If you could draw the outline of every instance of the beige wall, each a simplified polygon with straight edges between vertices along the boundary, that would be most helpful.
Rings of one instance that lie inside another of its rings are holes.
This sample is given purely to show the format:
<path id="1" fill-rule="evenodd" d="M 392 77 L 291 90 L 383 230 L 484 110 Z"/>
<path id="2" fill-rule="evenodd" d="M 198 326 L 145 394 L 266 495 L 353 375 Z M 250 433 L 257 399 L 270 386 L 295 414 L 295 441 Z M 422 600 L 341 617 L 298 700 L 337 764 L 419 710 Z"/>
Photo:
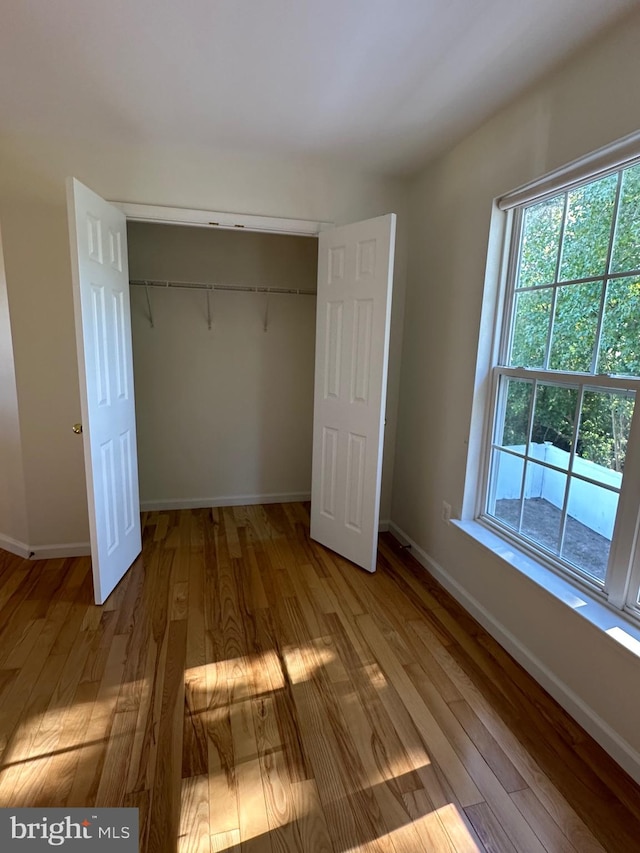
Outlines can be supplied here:
<path id="1" fill-rule="evenodd" d="M 198 150 L 159 148 L 152 143 L 137 147 L 87 141 L 82 127 L 76 127 L 66 140 L 32 136 L 0 139 L 0 211 L 12 324 L 30 540 L 34 547 L 88 541 L 88 526 L 81 440 L 71 432 L 71 426 L 80 416 L 64 182 L 67 175 L 74 175 L 104 197 L 116 200 L 329 221 L 340 224 L 393 211 L 398 213 L 399 243 L 392 335 L 388 419 L 382 507 L 388 513 L 392 475 L 404 277 L 404 238 L 406 187 L 402 182 L 380 178 L 328 164 L 275 160 Z"/>
<path id="2" fill-rule="evenodd" d="M 7 522 L 18 537 L 26 534 L 25 512 L 21 512 L 19 450 L 21 442 L 29 541 L 35 546 L 86 541 L 88 533 L 81 441 L 69 429 L 80 416 L 64 186 L 65 176 L 73 174 L 104 196 L 116 200 L 345 222 L 396 211 L 399 230 L 382 511 L 388 511 L 396 445 L 392 514 L 395 523 L 442 566 L 461 594 L 477 602 L 491 621 L 514 637 L 526 656 L 540 664 L 562 692 L 575 698 L 581 710 L 625 749 L 640 751 L 640 673 L 637 659 L 451 527 L 439 521 L 443 498 L 459 510 L 462 502 L 473 398 L 483 393 L 483 374 L 476 375 L 477 342 L 490 328 L 481 324 L 486 249 L 493 197 L 640 126 L 640 14 L 611 31 L 545 81 L 432 164 L 412 182 L 409 280 L 397 442 L 395 432 L 405 268 L 406 184 L 334 166 L 147 145 L 131 146 L 91 142 L 82 127 L 71 128 L 68 139 L 30 137 L 0 139 L 0 221 L 3 232 L 18 406 L 11 404 L 11 377 L 0 380 L 10 439 L 2 453 L 14 463 L 17 520 Z M 0 499 L 0 512 L 7 512 L 6 496 Z M 0 314 L 6 327 L 6 303 Z"/>
<path id="3" fill-rule="evenodd" d="M 277 500 L 310 495 L 315 333 L 315 296 L 216 291 L 210 294 L 212 329 L 208 330 L 206 293 L 192 290 L 150 290 L 154 327 L 149 324 L 145 290 L 133 287 L 131 296 L 140 488 L 142 506 L 178 507 L 198 503 L 206 505 L 264 499 Z M 128 224 L 129 267 L 131 278 L 216 283 L 234 286 L 293 288 L 316 292 L 317 240 L 313 238 L 137 223 Z M 268 298 L 268 330 L 263 331 Z"/>
<path id="4" fill-rule="evenodd" d="M 0 238 L 0 547 L 24 554 L 23 546 L 28 542 L 26 510 L 20 434 L 11 329 L 1 237 Z"/>
<path id="5" fill-rule="evenodd" d="M 235 286 L 299 288 L 312 292 L 316 291 L 318 242 L 316 237 L 298 237 L 289 235 L 129 221 L 127 225 L 130 279 L 150 279 L 229 284 Z"/>
<path id="6" fill-rule="evenodd" d="M 476 602 L 488 622 L 510 635 L 538 674 L 542 672 L 566 705 L 575 701 L 611 746 L 615 741 L 636 762 L 639 757 L 640 661 L 585 621 L 465 536 L 460 530 L 441 521 L 442 500 L 449 502 L 457 515 L 463 503 L 467 454 L 477 435 L 471 431 L 472 403 L 486 392 L 484 365 L 475 374 L 478 343 L 487 350 L 492 328 L 492 307 L 483 287 L 493 198 L 640 127 L 640 51 L 640 14 L 611 31 L 424 170 L 414 182 L 411 194 L 408 278 L 392 520 L 441 567 L 462 598 Z"/>

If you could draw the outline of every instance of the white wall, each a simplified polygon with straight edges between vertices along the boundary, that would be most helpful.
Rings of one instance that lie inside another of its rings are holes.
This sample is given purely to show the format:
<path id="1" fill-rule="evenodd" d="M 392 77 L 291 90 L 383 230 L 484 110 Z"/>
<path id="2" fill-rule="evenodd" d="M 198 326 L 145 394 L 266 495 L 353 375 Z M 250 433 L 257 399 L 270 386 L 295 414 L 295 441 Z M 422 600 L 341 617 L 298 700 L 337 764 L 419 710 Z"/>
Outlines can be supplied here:
<path id="1" fill-rule="evenodd" d="M 25 555 L 24 551 L 28 540 L 27 523 L 22 457 L 11 327 L 5 275 L 2 242 L 0 236 L 0 547 Z"/>
<path id="2" fill-rule="evenodd" d="M 131 296 L 140 488 L 142 507 L 172 507 L 308 497 L 311 489 L 311 468 L 316 296 L 216 291 L 210 294 L 212 329 L 208 330 L 206 293 L 192 290 L 150 290 L 154 328 L 149 323 L 145 290 L 133 287 Z M 264 286 L 302 289 L 315 294 L 317 271 L 317 238 L 137 223 L 128 223 L 129 269 L 132 278 L 217 283 L 236 286 Z M 268 330 L 264 331 L 264 317 L 268 306 Z"/>
<path id="3" fill-rule="evenodd" d="M 159 148 L 152 143 L 136 146 L 90 140 L 87 128 L 76 127 L 65 140 L 30 136 L 0 138 L 0 210 L 11 313 L 30 540 L 33 547 L 88 541 L 88 526 L 81 440 L 71 432 L 71 426 L 80 416 L 64 182 L 66 175 L 74 175 L 105 197 L 116 200 L 329 221 L 343 223 L 394 211 L 398 214 L 399 238 L 389 386 L 389 411 L 383 478 L 383 511 L 390 506 L 405 266 L 404 239 L 406 188 L 403 182 L 373 176 L 330 164 L 277 160 L 180 148 Z"/>
<path id="4" fill-rule="evenodd" d="M 470 446 L 475 454 L 478 431 L 472 431 L 472 401 L 484 399 L 487 389 L 485 365 L 476 372 L 478 342 L 483 352 L 488 351 L 492 335 L 491 286 L 485 291 L 484 279 L 493 198 L 640 127 L 640 14 L 636 14 L 606 34 L 425 169 L 414 181 L 410 205 L 409 263 L 392 514 L 392 521 L 444 570 L 446 578 L 464 601 L 477 603 L 496 633 L 512 637 L 530 663 L 537 661 L 568 705 L 582 708 L 609 746 L 615 741 L 634 763 L 640 760 L 640 660 L 463 533 L 440 520 L 443 499 L 459 514 L 465 493 L 465 464 Z"/>

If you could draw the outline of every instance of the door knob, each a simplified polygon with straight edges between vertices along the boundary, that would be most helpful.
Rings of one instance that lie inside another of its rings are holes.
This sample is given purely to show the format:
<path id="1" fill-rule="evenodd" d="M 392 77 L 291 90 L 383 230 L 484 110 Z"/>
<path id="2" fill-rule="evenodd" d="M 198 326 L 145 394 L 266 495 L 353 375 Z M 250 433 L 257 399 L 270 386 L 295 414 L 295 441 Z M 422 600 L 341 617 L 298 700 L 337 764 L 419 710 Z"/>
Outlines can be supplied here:
<path id="1" fill-rule="evenodd" d="M 73 425 L 72 429 L 75 434 L 80 434 L 83 432 L 83 428 L 81 423 L 77 423 Z"/>

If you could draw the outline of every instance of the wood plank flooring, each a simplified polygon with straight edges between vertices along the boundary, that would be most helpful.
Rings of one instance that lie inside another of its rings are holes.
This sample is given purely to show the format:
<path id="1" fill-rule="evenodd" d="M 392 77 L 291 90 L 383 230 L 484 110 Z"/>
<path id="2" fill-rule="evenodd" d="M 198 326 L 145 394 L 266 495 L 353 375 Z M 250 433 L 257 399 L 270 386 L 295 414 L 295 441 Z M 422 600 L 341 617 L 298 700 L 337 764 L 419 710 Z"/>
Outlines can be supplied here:
<path id="1" fill-rule="evenodd" d="M 387 535 L 381 537 L 378 573 L 370 576 L 309 540 L 308 506 L 290 504 L 146 514 L 143 553 L 104 607 L 94 607 L 88 558 L 28 562 L 0 551 L 0 806 L 134 806 L 140 810 L 141 850 L 150 853 L 242 851 L 249 853 L 421 853 L 583 853 L 640 851 L 640 790 L 572 719 Z"/>

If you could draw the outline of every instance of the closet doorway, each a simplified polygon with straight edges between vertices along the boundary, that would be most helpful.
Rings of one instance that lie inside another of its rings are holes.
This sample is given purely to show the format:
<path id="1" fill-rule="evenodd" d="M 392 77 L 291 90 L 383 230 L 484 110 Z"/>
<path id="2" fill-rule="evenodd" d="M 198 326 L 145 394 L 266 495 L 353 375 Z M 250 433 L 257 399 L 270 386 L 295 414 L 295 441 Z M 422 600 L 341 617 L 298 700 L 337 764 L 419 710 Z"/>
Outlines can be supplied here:
<path id="1" fill-rule="evenodd" d="M 83 423 L 74 425 L 74 432 L 83 433 L 95 600 L 103 604 L 140 550 L 138 467 L 134 400 L 131 306 L 126 221 L 148 222 L 300 235 L 318 235 L 318 295 L 313 384 L 295 396 L 303 400 L 313 386 L 311 537 L 370 571 L 375 571 L 379 513 L 396 218 L 394 214 L 325 230 L 322 223 L 108 202 L 71 177 L 67 182 L 74 307 Z M 207 369 L 193 381 L 194 359 L 179 360 L 190 336 L 181 332 L 166 343 L 173 360 L 160 359 L 158 348 L 148 346 L 137 393 L 151 380 L 144 369 L 155 368 L 153 426 L 173 420 L 178 447 L 164 447 L 164 457 L 183 452 L 193 443 L 204 454 L 223 456 L 224 449 L 216 448 L 210 431 L 192 433 L 198 416 L 181 410 L 183 401 L 205 397 L 212 377 Z M 163 290 L 166 296 L 204 295 L 207 337 L 214 331 L 216 311 L 211 299 L 218 294 L 263 298 L 262 333 L 268 334 L 272 320 L 271 300 L 280 297 L 312 298 L 304 288 L 211 281 L 188 281 L 181 277 L 133 279 L 143 289 L 150 332 L 160 315 L 154 312 L 151 290 Z M 243 422 L 257 420 L 252 396 L 228 378 L 235 360 L 262 364 L 246 325 L 229 323 L 227 341 L 233 352 L 218 352 L 214 361 L 217 373 L 240 401 L 223 436 L 233 441 Z M 197 473 L 193 465 L 170 466 L 161 488 L 169 484 L 187 495 L 194 488 L 183 472 Z M 176 496 L 152 499 L 186 505 L 233 501 L 233 496 Z M 271 393 L 259 412 L 266 420 L 279 404 L 277 378 L 266 383 Z M 265 484 L 256 469 L 264 464 L 265 453 L 251 454 L 246 470 L 255 477 L 240 482 Z M 163 305 L 163 318 L 179 316 L 185 320 L 184 306 Z M 159 398 L 159 389 L 171 379 L 175 393 Z M 278 436 L 279 445 L 292 454 L 292 442 Z M 299 359 L 288 349 L 280 365 Z M 294 338 L 299 340 L 306 323 L 298 322 Z M 213 370 L 207 349 L 201 360 Z M 288 427 L 304 432 L 290 416 Z M 223 401 L 213 399 L 213 408 L 220 412 Z M 255 494 L 254 500 L 265 500 L 265 492 Z M 283 500 L 282 493 L 274 492 L 272 499 Z M 244 494 L 235 502 L 246 502 L 250 495 Z M 262 387 L 254 375 L 254 387 Z"/>
<path id="2" fill-rule="evenodd" d="M 318 237 L 130 221 L 127 228 L 141 510 L 253 504 L 311 499 L 311 477 Z"/>

